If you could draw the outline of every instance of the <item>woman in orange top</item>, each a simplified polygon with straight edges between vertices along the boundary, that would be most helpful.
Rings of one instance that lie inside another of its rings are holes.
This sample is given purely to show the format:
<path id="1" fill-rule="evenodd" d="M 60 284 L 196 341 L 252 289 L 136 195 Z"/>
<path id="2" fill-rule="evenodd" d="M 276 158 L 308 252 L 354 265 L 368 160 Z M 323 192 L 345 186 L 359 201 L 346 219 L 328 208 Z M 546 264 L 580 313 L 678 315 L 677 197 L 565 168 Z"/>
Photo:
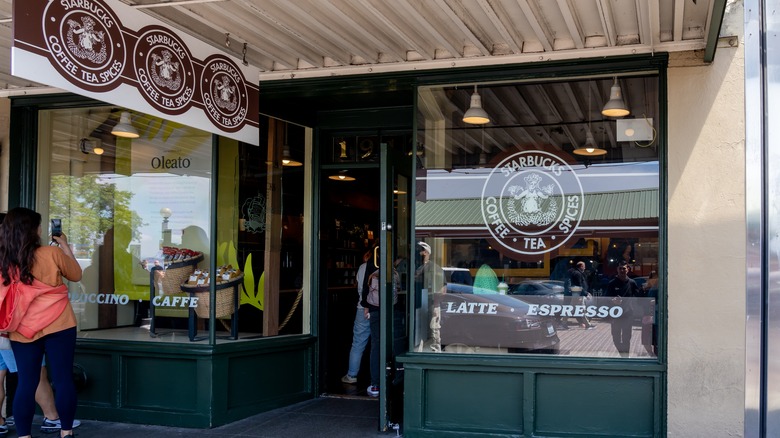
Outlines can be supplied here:
<path id="1" fill-rule="evenodd" d="M 82 273 L 64 234 L 52 237 L 52 241 L 60 246 L 41 246 L 41 215 L 31 209 L 15 208 L 8 212 L 0 228 L 0 288 L 8 288 L 12 282 L 18 282 L 20 294 L 35 290 L 37 295 L 30 301 L 17 332 L 10 333 L 11 344 L 18 367 L 18 385 L 14 402 L 14 410 L 17 432 L 20 438 L 31 437 L 32 422 L 35 411 L 34 395 L 39 382 L 41 365 L 44 353 L 47 358 L 47 366 L 56 389 L 55 403 L 60 415 L 62 437 L 74 435 L 72 429 L 77 400 L 72 375 L 76 338 L 76 318 L 67 296 L 67 288 L 63 287 L 63 277 L 70 281 L 80 281 Z"/>

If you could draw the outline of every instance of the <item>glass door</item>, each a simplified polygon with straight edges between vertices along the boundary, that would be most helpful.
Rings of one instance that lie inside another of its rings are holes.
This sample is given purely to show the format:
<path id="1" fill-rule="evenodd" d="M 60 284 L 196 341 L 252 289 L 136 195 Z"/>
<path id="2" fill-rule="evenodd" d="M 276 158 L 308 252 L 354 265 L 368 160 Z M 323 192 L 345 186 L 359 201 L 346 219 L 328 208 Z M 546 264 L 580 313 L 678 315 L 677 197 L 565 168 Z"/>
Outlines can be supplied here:
<path id="1" fill-rule="evenodd" d="M 398 427 L 403 415 L 403 369 L 395 360 L 396 356 L 405 352 L 408 347 L 409 296 L 408 291 L 410 262 L 407 257 L 412 254 L 411 203 L 411 160 L 414 156 L 404 152 L 402 136 L 397 140 L 392 136 L 386 136 L 381 143 L 380 232 L 380 276 L 382 304 L 380 310 L 381 331 L 380 340 L 380 364 L 385 370 L 380 387 L 380 430 L 391 430 Z"/>

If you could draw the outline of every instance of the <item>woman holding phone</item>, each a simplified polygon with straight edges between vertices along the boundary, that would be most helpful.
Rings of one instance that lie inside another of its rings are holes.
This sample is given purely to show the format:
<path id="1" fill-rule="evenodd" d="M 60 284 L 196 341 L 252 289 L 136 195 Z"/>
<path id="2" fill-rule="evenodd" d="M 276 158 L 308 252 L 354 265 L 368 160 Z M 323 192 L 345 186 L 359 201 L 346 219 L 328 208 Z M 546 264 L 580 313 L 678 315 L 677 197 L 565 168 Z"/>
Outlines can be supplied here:
<path id="1" fill-rule="evenodd" d="M 32 422 L 35 411 L 35 392 L 40 379 L 43 356 L 47 356 L 47 366 L 56 389 L 55 402 L 61 423 L 60 437 L 72 436 L 77 399 L 72 374 L 76 340 L 76 319 L 68 297 L 68 290 L 63 280 L 77 281 L 81 279 L 82 271 L 69 245 L 65 234 L 53 235 L 52 240 L 57 246 L 41 245 L 41 214 L 26 208 L 15 208 L 8 211 L 0 229 L 0 291 L 9 290 L 13 284 L 19 296 L 27 295 L 28 300 L 17 300 L 17 310 L 25 301 L 24 316 L 16 330 L 10 333 L 11 344 L 18 367 L 18 385 L 13 407 L 18 437 L 23 438 L 31 437 Z"/>

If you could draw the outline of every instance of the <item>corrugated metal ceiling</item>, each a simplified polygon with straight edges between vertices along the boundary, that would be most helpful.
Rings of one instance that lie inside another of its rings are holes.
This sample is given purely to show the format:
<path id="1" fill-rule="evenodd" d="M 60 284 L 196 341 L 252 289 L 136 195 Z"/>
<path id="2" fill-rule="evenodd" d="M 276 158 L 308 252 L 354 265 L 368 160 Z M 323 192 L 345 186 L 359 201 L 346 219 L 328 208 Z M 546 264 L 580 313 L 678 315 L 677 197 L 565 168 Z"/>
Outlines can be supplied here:
<path id="1" fill-rule="evenodd" d="M 260 81 L 266 80 L 471 66 L 662 52 L 713 49 L 727 0 L 350 0 L 120 0 L 171 25 L 260 68 Z M 10 75 L 11 17 L 11 0 L 0 0 L 0 88 L 13 88 L 37 85 Z"/>

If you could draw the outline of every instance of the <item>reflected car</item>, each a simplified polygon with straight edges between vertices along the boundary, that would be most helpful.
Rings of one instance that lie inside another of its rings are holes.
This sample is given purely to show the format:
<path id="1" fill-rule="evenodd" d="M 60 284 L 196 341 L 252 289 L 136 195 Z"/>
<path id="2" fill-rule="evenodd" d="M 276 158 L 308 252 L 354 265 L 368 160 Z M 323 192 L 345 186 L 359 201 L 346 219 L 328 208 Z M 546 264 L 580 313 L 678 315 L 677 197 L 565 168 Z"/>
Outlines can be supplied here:
<path id="1" fill-rule="evenodd" d="M 518 297 L 527 302 L 533 304 L 561 304 L 565 301 L 564 292 L 564 287 L 562 282 L 556 282 L 552 280 L 529 280 L 516 284 L 510 285 L 507 294 Z"/>
<path id="2" fill-rule="evenodd" d="M 529 303 L 514 296 L 500 294 L 495 291 L 459 284 L 447 284 L 447 293 L 434 295 L 434 304 L 441 311 L 440 326 L 441 345 L 460 344 L 470 346 L 506 348 L 512 351 L 528 351 L 543 350 L 539 352 L 555 351 L 560 341 L 553 322 L 550 318 L 528 315 Z"/>

